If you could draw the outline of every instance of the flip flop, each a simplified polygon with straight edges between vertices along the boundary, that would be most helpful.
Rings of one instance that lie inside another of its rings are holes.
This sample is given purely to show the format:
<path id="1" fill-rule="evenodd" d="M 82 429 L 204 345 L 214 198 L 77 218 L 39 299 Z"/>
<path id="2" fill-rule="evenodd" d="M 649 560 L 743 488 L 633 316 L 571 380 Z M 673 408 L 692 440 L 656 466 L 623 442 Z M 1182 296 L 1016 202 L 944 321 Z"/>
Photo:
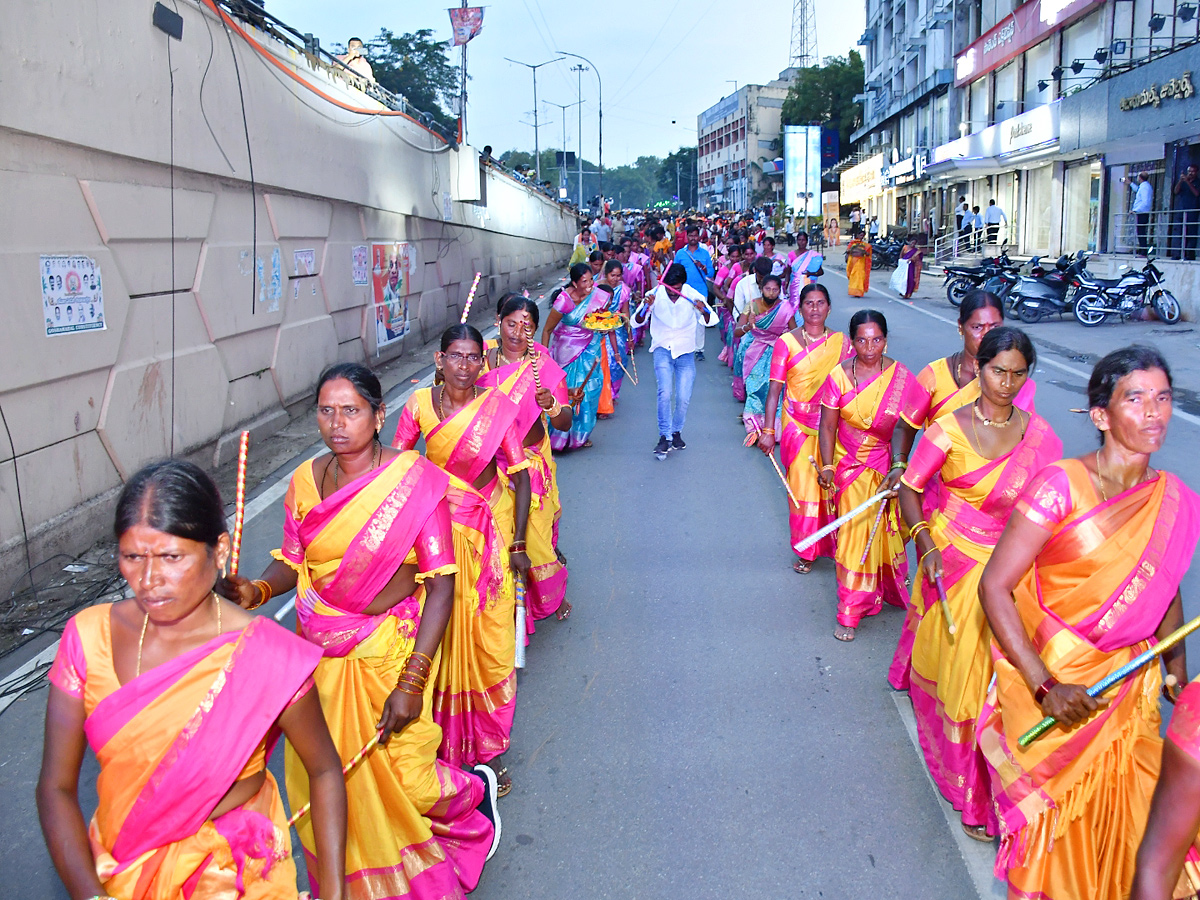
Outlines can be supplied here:
<path id="1" fill-rule="evenodd" d="M 810 573 L 813 565 L 813 561 L 798 559 L 793 564 L 793 571 L 798 574 L 805 575 Z"/>
<path id="2" fill-rule="evenodd" d="M 835 639 L 844 642 L 852 642 L 855 638 L 855 629 L 848 626 L 843 626 L 839 624 L 835 630 L 834 635 Z"/>
<path id="3" fill-rule="evenodd" d="M 571 604 L 564 599 L 555 613 L 556 619 L 560 622 L 564 622 L 568 620 L 573 608 Z M 565 606 L 565 612 L 562 610 Z"/>

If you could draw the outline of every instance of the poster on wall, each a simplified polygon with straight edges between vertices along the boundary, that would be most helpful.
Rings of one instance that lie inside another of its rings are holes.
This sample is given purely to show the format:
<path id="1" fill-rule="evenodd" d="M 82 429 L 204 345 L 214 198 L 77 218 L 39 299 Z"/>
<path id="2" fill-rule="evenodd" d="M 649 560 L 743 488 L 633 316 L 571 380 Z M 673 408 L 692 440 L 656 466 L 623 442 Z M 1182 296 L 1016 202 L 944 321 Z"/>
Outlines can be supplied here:
<path id="1" fill-rule="evenodd" d="M 837 191 L 822 192 L 822 215 L 826 240 L 832 246 L 840 245 L 840 210 L 839 195 Z"/>
<path id="2" fill-rule="evenodd" d="M 47 337 L 78 332 L 106 330 L 100 269 L 93 258 L 82 256 L 55 255 L 41 255 L 40 261 L 43 307 Z"/>
<path id="3" fill-rule="evenodd" d="M 364 245 L 352 246 L 352 269 L 353 285 L 358 286 L 365 286 L 370 284 L 370 252 L 368 246 Z"/>
<path id="4" fill-rule="evenodd" d="M 315 253 L 314 249 L 298 249 L 293 251 L 294 273 L 296 277 L 294 285 L 294 299 L 298 299 L 300 288 L 299 277 L 304 276 L 312 276 L 316 274 Z M 317 294 L 315 279 L 310 286 L 313 297 Z"/>
<path id="5" fill-rule="evenodd" d="M 371 275 L 373 298 L 373 310 L 377 340 L 377 350 L 404 337 L 410 330 L 408 295 L 411 289 L 411 276 L 415 262 L 411 244 L 399 242 L 371 244 Z"/>

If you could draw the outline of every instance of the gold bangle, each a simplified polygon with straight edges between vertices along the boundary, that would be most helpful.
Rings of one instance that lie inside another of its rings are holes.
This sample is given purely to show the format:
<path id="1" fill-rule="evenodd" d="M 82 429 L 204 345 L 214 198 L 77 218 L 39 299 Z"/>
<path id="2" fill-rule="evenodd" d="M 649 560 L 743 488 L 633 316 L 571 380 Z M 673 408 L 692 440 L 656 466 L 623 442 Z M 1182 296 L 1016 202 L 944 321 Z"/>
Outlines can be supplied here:
<path id="1" fill-rule="evenodd" d="M 893 458 L 891 461 L 891 469 L 899 468 L 903 471 L 907 469 L 908 465 L 907 461 L 897 458 Z"/>
<path id="2" fill-rule="evenodd" d="M 927 521 L 920 521 L 910 529 L 910 537 L 915 543 L 917 535 L 924 529 L 927 533 L 931 530 Z"/>
<path id="3" fill-rule="evenodd" d="M 563 410 L 563 405 L 556 400 L 555 401 L 555 406 L 550 410 L 545 411 L 549 419 L 555 418 Z"/>
<path id="4" fill-rule="evenodd" d="M 775 429 L 771 428 L 766 429 L 762 429 L 760 433 L 763 434 L 770 434 L 773 436 L 776 434 Z"/>
<path id="5" fill-rule="evenodd" d="M 273 592 L 269 583 L 262 579 L 258 579 L 251 582 L 252 586 L 259 592 L 259 600 L 246 609 L 253 610 L 262 606 L 273 596 Z"/>
<path id="6" fill-rule="evenodd" d="M 433 661 L 431 657 L 423 653 L 414 650 L 410 652 L 409 659 L 415 656 L 425 660 L 427 665 L 431 667 Z"/>
<path id="7" fill-rule="evenodd" d="M 918 561 L 918 569 L 922 566 L 925 558 L 933 552 L 938 550 L 936 545 L 923 554 L 922 554 Z"/>

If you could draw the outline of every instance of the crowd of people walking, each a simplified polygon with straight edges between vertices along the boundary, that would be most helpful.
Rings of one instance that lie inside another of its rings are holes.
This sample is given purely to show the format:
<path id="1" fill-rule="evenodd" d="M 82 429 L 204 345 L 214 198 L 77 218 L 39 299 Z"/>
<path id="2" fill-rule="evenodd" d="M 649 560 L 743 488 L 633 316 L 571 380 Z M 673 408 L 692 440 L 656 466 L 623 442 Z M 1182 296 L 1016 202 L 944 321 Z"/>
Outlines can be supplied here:
<path id="1" fill-rule="evenodd" d="M 436 383 L 411 393 L 390 436 L 379 378 L 356 362 L 330 366 L 315 384 L 317 426 L 328 452 L 298 465 L 286 490 L 281 545 L 254 580 L 241 576 L 215 483 L 194 464 L 172 459 L 148 465 L 126 482 L 113 527 L 131 598 L 80 612 L 67 625 L 52 670 L 38 806 L 51 857 L 73 900 L 297 896 L 288 829 L 296 825 L 314 898 L 458 898 L 475 887 L 501 836 L 498 800 L 515 787 L 502 759 L 511 744 L 519 664 L 539 620 L 569 618 L 567 561 L 557 547 L 561 507 L 554 454 L 588 449 L 598 422 L 616 414 L 625 378 L 636 381 L 636 347 L 647 343 L 657 382 L 657 459 L 679 451 L 706 327 L 716 327 L 748 446 L 782 458 L 794 571 L 805 577 L 830 558 L 837 587 L 829 606 L 836 640 L 895 640 L 888 682 L 911 698 L 921 748 L 932 778 L 974 840 L 998 842 L 996 869 L 1012 897 L 1168 899 L 1200 890 L 1200 685 L 1189 685 L 1184 645 L 1164 643 L 1161 664 L 1126 666 L 1184 624 L 1179 586 L 1200 537 L 1200 497 L 1150 461 L 1165 440 L 1173 406 L 1170 365 L 1152 348 L 1133 346 L 1108 354 L 1092 370 L 1087 411 L 1101 444 L 1071 457 L 1035 405 L 1036 348 L 1022 330 L 1004 325 L 1002 303 L 982 290 L 966 296 L 958 312 L 962 345 L 914 374 L 889 354 L 887 317 L 870 307 L 852 313 L 846 334 L 832 330 L 823 256 L 801 241 L 785 256 L 750 219 L 647 221 L 580 253 L 546 312 L 521 294 L 499 298 L 494 341 L 466 323 L 447 328 L 435 353 Z M 85 743 L 99 758 L 98 810 L 86 823 L 77 796 Z M 294 589 L 296 634 L 249 612 Z M 282 734 L 290 821 L 266 760 Z M 897 634 L 863 626 L 888 603 L 905 613 Z M 1177 704 L 1164 745 L 1158 698 Z M 1128 667 L 1107 695 L 1087 687 Z"/>

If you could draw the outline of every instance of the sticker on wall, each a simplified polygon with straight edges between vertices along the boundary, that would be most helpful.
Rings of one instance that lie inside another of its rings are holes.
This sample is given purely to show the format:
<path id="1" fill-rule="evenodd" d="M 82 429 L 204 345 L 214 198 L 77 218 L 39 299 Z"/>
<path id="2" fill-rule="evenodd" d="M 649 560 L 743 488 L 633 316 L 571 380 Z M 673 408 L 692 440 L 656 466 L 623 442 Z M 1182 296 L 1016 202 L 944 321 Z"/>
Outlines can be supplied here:
<path id="1" fill-rule="evenodd" d="M 377 343 L 377 350 L 403 338 L 411 329 L 408 298 L 411 288 L 411 276 L 415 262 L 411 244 L 404 242 L 371 244 L 371 272 L 373 304 Z"/>
<path id="2" fill-rule="evenodd" d="M 368 246 L 364 245 L 352 246 L 352 269 L 353 285 L 358 286 L 365 286 L 370 284 L 370 251 Z"/>
<path id="3" fill-rule="evenodd" d="M 315 251 L 311 249 L 298 249 L 293 251 L 293 260 L 295 281 L 293 298 L 298 299 L 300 288 L 299 277 L 304 276 L 312 276 L 316 274 L 315 267 Z M 309 277 L 312 295 L 316 296 L 316 282 Z"/>
<path id="4" fill-rule="evenodd" d="M 451 191 L 442 191 L 443 220 L 447 221 L 451 221 L 453 217 L 453 204 Z"/>
<path id="5" fill-rule="evenodd" d="M 101 272 L 94 259 L 84 256 L 54 255 L 42 255 L 39 261 L 45 323 L 47 336 L 89 331 L 106 330 L 103 303 Z"/>
<path id="6" fill-rule="evenodd" d="M 278 312 L 282 293 L 281 251 L 276 247 L 272 254 L 272 272 L 269 284 L 266 277 L 264 261 L 262 257 L 253 258 L 253 265 L 251 264 L 252 254 L 250 250 L 242 250 L 239 255 L 239 274 L 245 277 L 255 273 L 258 289 L 257 300 L 258 304 L 267 304 L 267 312 Z"/>

